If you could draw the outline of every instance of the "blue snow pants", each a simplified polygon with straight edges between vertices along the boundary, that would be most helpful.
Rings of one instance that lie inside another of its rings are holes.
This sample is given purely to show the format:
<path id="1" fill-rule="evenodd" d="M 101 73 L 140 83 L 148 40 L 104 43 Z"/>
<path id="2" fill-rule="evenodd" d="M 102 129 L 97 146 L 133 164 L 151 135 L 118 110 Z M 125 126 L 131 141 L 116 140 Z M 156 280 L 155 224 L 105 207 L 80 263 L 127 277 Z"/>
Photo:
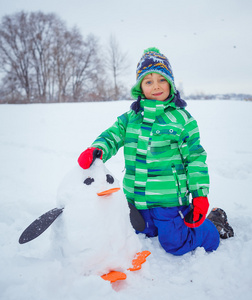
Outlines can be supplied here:
<path id="1" fill-rule="evenodd" d="M 220 239 L 218 231 L 212 222 L 206 219 L 202 225 L 196 228 L 190 228 L 185 225 L 179 211 L 181 211 L 184 216 L 189 212 L 190 208 L 189 206 L 181 206 L 177 207 L 165 208 L 161 207 L 144 210 L 139 210 L 145 221 L 146 225 L 145 230 L 141 232 L 137 231 L 137 233 L 141 233 L 146 234 L 147 237 L 151 237 L 158 236 L 160 244 L 166 252 L 176 255 L 182 255 L 199 247 L 203 247 L 207 251 L 212 251 L 218 248 Z"/>

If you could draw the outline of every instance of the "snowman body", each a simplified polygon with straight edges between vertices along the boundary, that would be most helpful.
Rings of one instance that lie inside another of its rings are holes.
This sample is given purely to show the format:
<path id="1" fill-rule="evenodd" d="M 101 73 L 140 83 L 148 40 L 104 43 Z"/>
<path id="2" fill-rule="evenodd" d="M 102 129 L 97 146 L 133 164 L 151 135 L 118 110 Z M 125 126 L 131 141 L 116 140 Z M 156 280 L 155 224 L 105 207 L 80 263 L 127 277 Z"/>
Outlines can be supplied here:
<path id="1" fill-rule="evenodd" d="M 132 260 L 137 252 L 141 251 L 141 244 L 138 237 L 131 225 L 129 215 L 129 208 L 125 197 L 121 189 L 119 190 L 119 183 L 107 169 L 100 159 L 96 159 L 90 168 L 85 170 L 77 166 L 66 175 L 59 187 L 57 201 L 59 207 L 65 207 L 61 216 L 53 226 L 53 233 L 55 242 L 54 248 L 65 264 L 70 265 L 78 272 L 84 274 L 92 274 L 101 275 L 109 272 L 112 270 L 120 271 L 125 270 L 131 266 Z"/>

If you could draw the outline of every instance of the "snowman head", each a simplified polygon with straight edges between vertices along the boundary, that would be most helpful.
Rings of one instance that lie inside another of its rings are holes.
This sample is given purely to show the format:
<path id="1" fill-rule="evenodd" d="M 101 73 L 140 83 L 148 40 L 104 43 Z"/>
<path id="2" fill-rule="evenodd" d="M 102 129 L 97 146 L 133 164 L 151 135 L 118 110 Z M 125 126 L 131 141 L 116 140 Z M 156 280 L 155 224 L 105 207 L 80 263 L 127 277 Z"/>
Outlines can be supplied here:
<path id="1" fill-rule="evenodd" d="M 63 207 L 69 203 L 81 203 L 87 199 L 95 199 L 108 196 L 120 190 L 119 183 L 118 181 L 109 170 L 108 170 L 100 159 L 96 159 L 95 161 L 89 169 L 83 169 L 78 166 L 74 167 L 71 171 L 66 174 L 61 183 L 58 190 L 58 195 L 57 199 L 59 205 Z"/>

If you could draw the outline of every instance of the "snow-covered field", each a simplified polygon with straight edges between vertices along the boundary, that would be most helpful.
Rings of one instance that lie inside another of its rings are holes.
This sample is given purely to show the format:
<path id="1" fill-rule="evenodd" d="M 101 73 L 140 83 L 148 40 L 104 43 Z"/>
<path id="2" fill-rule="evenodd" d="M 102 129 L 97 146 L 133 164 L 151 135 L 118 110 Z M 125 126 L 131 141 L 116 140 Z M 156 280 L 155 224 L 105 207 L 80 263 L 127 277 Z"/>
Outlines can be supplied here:
<path id="1" fill-rule="evenodd" d="M 56 206 L 57 189 L 63 177 L 77 162 L 78 155 L 94 140 L 98 134 L 112 124 L 117 116 L 129 109 L 130 101 L 69 104 L 0 105 L 0 267 L 0 300 L 33 300 L 120 299 L 160 299 L 185 300 L 210 299 L 252 299 L 252 132 L 252 103 L 236 101 L 188 101 L 188 110 L 197 120 L 200 128 L 202 144 L 208 153 L 208 162 L 211 179 L 211 188 L 209 197 L 210 207 L 218 206 L 226 210 L 229 220 L 235 231 L 235 237 L 227 240 L 223 240 L 216 252 L 208 254 L 200 248 L 179 258 L 166 253 L 159 245 L 157 238 L 147 239 L 140 237 L 144 249 L 152 252 L 141 270 L 136 272 L 127 272 L 127 280 L 111 284 L 94 275 L 82 276 L 61 264 L 57 257 L 49 254 L 50 245 L 55 242 L 50 234 L 51 228 L 32 242 L 22 245 L 18 243 L 19 235 L 37 217 Z M 113 172 L 121 182 L 124 166 L 122 150 L 106 164 L 106 167 Z M 96 219 L 99 223 L 99 215 L 95 215 Z"/>

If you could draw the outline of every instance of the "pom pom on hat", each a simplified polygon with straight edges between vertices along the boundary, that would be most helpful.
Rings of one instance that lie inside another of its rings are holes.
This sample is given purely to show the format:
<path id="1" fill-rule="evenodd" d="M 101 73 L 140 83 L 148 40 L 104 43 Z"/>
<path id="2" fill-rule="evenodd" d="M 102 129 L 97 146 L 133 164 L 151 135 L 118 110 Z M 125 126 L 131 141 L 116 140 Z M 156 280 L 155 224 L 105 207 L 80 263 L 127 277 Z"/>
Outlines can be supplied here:
<path id="1" fill-rule="evenodd" d="M 171 66 L 166 56 L 160 53 L 159 49 L 155 48 L 156 47 L 152 47 L 145 50 L 137 66 L 136 75 L 136 80 L 137 78 L 136 84 L 132 87 L 131 92 L 132 97 L 136 100 L 139 96 L 144 98 L 141 88 L 141 83 L 144 77 L 148 74 L 153 73 L 157 73 L 163 76 L 169 83 L 171 87 L 171 96 L 177 93 L 174 81 L 174 78 Z"/>
<path id="2" fill-rule="evenodd" d="M 145 48 L 144 53 L 150 52 L 153 52 L 160 53 L 159 49 L 154 47 L 151 47 L 146 49 Z"/>

